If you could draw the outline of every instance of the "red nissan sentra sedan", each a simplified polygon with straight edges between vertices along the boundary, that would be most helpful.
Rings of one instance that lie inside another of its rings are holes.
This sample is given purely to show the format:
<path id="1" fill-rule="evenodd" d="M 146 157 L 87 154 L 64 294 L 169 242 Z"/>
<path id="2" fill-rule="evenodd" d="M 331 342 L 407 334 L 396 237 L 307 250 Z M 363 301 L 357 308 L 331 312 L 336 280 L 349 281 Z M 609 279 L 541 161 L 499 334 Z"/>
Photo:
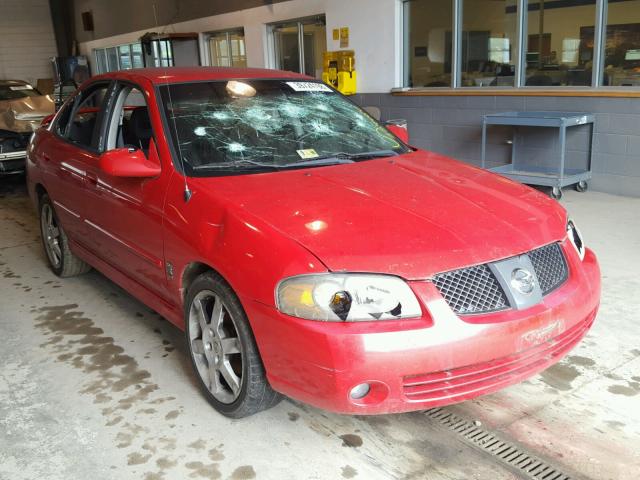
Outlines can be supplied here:
<path id="1" fill-rule="evenodd" d="M 412 148 L 342 95 L 310 77 L 280 71 L 248 69 L 177 68 L 134 70 L 97 76 L 88 81 L 34 137 L 28 149 L 28 190 L 39 212 L 44 247 L 52 270 L 64 278 L 94 267 L 184 330 L 193 366 L 206 397 L 219 412 L 230 417 L 244 417 L 276 404 L 282 394 L 328 410 L 357 414 L 403 412 L 459 402 L 517 383 L 558 361 L 581 340 L 594 321 L 600 298 L 599 264 L 560 205 L 535 190 L 439 154 Z"/>

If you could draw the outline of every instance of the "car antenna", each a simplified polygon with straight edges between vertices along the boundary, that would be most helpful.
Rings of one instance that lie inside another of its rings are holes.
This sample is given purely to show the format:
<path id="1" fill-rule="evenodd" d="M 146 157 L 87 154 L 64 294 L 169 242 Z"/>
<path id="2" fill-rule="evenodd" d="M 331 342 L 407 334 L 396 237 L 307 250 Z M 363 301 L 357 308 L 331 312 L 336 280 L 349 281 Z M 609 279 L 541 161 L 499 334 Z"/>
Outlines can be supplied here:
<path id="1" fill-rule="evenodd" d="M 185 203 L 189 202 L 193 194 L 192 190 L 190 189 L 187 181 L 187 177 L 179 139 L 171 95 L 171 88 L 169 82 L 168 67 L 169 59 L 167 59 L 167 65 L 163 65 L 164 69 L 164 78 L 168 96 L 169 109 L 178 150 L 178 155 L 184 183 L 184 189 L 183 196 Z M 175 15 L 162 30 L 161 35 L 166 33 L 166 29 L 170 26 L 173 28 L 172 22 L 179 14 L 179 3 L 178 1 L 177 11 Z M 152 4 L 156 28 L 159 28 L 156 2 Z M 171 55 L 171 61 L 173 61 L 173 55 Z M 162 65 L 162 55 L 160 61 Z M 171 51 L 173 50 L 171 45 Z"/>

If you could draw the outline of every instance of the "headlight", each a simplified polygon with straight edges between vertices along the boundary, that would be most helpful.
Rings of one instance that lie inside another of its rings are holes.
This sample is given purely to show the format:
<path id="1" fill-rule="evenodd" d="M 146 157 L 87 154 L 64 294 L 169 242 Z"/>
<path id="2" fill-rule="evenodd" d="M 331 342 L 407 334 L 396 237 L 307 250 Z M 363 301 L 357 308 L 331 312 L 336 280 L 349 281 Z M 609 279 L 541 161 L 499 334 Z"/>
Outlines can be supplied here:
<path id="1" fill-rule="evenodd" d="M 581 233 L 572 220 L 569 220 L 567 224 L 567 234 L 570 241 L 576 250 L 578 254 L 580 259 L 583 260 L 585 253 L 585 247 L 583 239 Z"/>
<path id="2" fill-rule="evenodd" d="M 276 290 L 277 307 L 282 313 L 305 319 L 323 321 L 369 321 L 420 317 L 422 313 L 418 301 L 407 283 L 397 277 L 385 275 L 355 274 L 321 274 L 319 275 L 303 275 L 289 278 L 281 281 Z"/>

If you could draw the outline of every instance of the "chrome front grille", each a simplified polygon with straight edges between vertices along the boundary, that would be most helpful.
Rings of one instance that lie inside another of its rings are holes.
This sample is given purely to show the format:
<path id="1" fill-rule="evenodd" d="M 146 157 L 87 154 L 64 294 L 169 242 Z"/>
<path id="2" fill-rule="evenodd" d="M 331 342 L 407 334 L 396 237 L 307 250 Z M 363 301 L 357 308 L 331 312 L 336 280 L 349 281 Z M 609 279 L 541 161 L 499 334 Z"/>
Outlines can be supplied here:
<path id="1" fill-rule="evenodd" d="M 456 313 L 463 314 L 485 313 L 504 309 L 509 306 L 507 299 L 497 280 L 486 264 L 476 266 L 453 271 L 437 275 L 433 281 L 449 305 Z"/>
<path id="2" fill-rule="evenodd" d="M 529 252 L 529 257 L 533 265 L 543 296 L 552 291 L 564 283 L 568 276 L 568 270 L 565 259 L 559 244 L 554 243 Z"/>
<path id="3" fill-rule="evenodd" d="M 487 313 L 506 309 L 511 307 L 503 289 L 487 263 L 439 274 L 434 277 L 433 282 L 454 312 L 458 314 L 472 314 Z M 562 285 L 568 279 L 568 268 L 561 247 L 557 242 L 529 252 L 528 256 L 533 266 L 543 295 L 547 294 Z"/>

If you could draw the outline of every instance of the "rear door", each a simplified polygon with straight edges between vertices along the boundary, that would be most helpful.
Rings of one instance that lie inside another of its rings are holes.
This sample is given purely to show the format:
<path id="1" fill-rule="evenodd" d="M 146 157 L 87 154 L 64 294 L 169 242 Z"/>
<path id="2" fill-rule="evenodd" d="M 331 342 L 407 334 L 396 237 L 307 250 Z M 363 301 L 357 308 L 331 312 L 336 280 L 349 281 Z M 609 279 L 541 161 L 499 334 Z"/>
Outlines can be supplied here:
<path id="1" fill-rule="evenodd" d="M 103 120 L 111 89 L 110 82 L 98 82 L 87 87 L 77 94 L 73 101 L 66 105 L 57 118 L 52 128 L 53 135 L 48 136 L 41 148 L 40 160 L 43 164 L 45 175 L 45 183 L 64 228 L 76 243 L 84 244 L 86 229 L 84 219 L 88 206 L 86 202 L 87 179 L 87 170 L 98 163 L 100 138 L 104 136 Z"/>

